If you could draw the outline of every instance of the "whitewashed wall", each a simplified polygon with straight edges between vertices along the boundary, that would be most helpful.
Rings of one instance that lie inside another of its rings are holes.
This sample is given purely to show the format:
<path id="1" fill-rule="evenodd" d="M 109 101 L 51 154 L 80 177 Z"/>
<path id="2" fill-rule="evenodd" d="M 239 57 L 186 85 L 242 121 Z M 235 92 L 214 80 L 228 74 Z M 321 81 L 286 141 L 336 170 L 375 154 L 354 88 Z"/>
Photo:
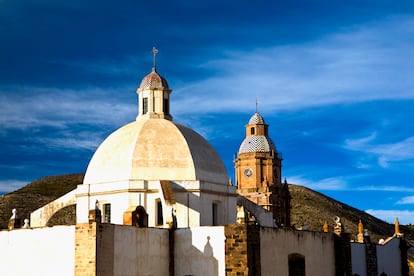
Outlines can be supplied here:
<path id="1" fill-rule="evenodd" d="M 277 271 L 277 275 L 289 275 L 288 270 L 288 254 L 297 253 L 305 256 L 305 261 L 306 275 L 335 275 L 335 265 L 334 242 L 333 235 L 319 232 L 299 231 L 286 230 L 282 229 L 261 228 L 260 237 L 260 250 L 262 273 L 261 275 L 266 276 L 276 275 L 274 271 Z"/>
<path id="2" fill-rule="evenodd" d="M 214 276 L 225 275 L 225 238 L 224 227 L 200 227 L 188 229 L 179 229 L 175 231 L 174 242 L 175 246 L 174 251 L 174 257 L 175 275 L 183 275 Z"/>
<path id="3" fill-rule="evenodd" d="M 118 225 L 114 227 L 114 235 L 113 239 L 114 243 L 113 252 L 114 258 L 113 271 L 113 275 L 169 275 L 169 238 L 168 230 L 164 229 L 150 228 L 138 228 L 127 226 L 120 226 Z M 111 238 L 105 236 L 102 238 Z"/>
<path id="4" fill-rule="evenodd" d="M 50 276 L 61 275 L 74 275 L 75 243 L 75 226 L 56 226 L 54 227 L 31 229 L 19 229 L 11 231 L 0 231 L 0 274 L 9 276 L 34 275 Z"/>

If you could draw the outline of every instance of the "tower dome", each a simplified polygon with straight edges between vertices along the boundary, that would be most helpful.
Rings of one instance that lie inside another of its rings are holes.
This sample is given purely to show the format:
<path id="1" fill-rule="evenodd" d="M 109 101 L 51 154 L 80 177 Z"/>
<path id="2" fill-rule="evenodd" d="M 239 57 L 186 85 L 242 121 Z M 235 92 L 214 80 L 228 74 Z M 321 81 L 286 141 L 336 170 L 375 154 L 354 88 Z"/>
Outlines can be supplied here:
<path id="1" fill-rule="evenodd" d="M 158 74 L 158 73 L 155 68 L 156 67 L 153 67 L 152 72 L 145 76 L 142 80 L 139 88 L 142 89 L 169 89 L 168 83 L 167 82 L 165 78 Z"/>
<path id="2" fill-rule="evenodd" d="M 276 152 L 276 146 L 268 135 L 268 125 L 266 125 L 264 120 L 262 116 L 256 111 L 251 117 L 246 128 L 246 136 L 239 148 L 238 154 L 244 153 L 257 152 Z"/>
<path id="3" fill-rule="evenodd" d="M 255 124 L 265 124 L 265 122 L 262 116 L 257 112 L 253 114 L 249 120 L 248 124 L 250 125 Z"/>

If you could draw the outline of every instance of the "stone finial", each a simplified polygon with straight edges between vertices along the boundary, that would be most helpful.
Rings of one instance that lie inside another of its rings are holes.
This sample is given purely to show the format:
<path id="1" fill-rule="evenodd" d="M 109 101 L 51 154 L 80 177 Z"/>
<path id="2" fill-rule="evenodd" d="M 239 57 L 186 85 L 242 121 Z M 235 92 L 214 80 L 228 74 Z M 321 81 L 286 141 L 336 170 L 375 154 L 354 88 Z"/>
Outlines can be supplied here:
<path id="1" fill-rule="evenodd" d="M 399 224 L 398 217 L 396 217 L 394 222 L 395 228 L 395 233 L 393 234 L 397 235 L 400 234 L 399 228 Z"/>
<path id="2" fill-rule="evenodd" d="M 327 233 L 329 231 L 329 227 L 327 222 L 326 220 L 323 226 L 323 232 Z"/>
<path id="3" fill-rule="evenodd" d="M 335 221 L 334 228 L 334 233 L 338 235 L 341 235 L 342 231 L 342 225 L 340 217 L 336 216 L 334 220 Z"/>
<path id="4" fill-rule="evenodd" d="M 14 207 L 14 209 L 12 209 L 12 217 L 11 215 L 10 219 L 16 219 L 17 217 L 17 211 Z"/>
<path id="5" fill-rule="evenodd" d="M 13 209 L 12 210 L 12 215 L 9 220 L 8 225 L 8 229 L 11 230 L 15 229 L 16 228 L 20 228 L 20 220 L 17 214 L 17 210 L 15 208 Z"/>
<path id="6" fill-rule="evenodd" d="M 398 237 L 402 237 L 403 235 L 404 234 L 400 233 L 399 224 L 398 218 L 397 216 L 394 223 L 395 227 L 395 231 L 394 236 Z"/>
<path id="7" fill-rule="evenodd" d="M 236 221 L 237 224 L 245 224 L 245 216 L 244 207 L 242 206 L 237 206 L 237 210 Z"/>
<path id="8" fill-rule="evenodd" d="M 24 219 L 24 226 L 23 224 L 22 228 L 27 229 L 31 228 L 30 227 L 29 223 L 29 219 L 25 218 L 27 219 Z"/>
<path id="9" fill-rule="evenodd" d="M 366 243 L 371 243 L 371 241 L 368 229 L 364 229 L 364 233 L 363 235 L 365 244 Z"/>
<path id="10" fill-rule="evenodd" d="M 362 243 L 364 242 L 364 230 L 363 225 L 361 220 L 359 220 L 358 227 L 357 242 Z"/>
<path id="11" fill-rule="evenodd" d="M 358 227 L 358 232 L 359 234 L 363 234 L 364 230 L 363 225 L 361 220 L 359 220 Z"/>

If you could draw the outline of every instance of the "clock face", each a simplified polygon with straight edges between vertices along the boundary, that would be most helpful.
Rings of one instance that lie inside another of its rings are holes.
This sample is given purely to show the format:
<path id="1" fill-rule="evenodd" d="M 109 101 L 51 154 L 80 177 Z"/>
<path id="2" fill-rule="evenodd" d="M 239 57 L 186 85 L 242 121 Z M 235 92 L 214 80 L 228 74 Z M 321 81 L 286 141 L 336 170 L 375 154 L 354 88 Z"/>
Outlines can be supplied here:
<path id="1" fill-rule="evenodd" d="M 248 168 L 247 167 L 244 171 L 244 176 L 246 177 L 250 177 L 254 174 L 253 173 L 252 169 Z"/>

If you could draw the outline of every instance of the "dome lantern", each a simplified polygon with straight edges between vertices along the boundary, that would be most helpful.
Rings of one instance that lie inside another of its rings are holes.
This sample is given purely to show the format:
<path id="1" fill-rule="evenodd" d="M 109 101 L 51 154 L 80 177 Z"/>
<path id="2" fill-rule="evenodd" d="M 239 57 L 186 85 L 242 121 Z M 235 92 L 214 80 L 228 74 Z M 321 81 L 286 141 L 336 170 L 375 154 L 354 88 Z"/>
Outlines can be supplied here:
<path id="1" fill-rule="evenodd" d="M 150 73 L 143 78 L 139 87 L 136 91 L 138 95 L 138 113 L 137 120 L 142 117 L 157 118 L 172 120 L 172 117 L 170 113 L 170 95 L 172 91 L 169 88 L 168 83 L 165 78 L 158 74 L 156 67 L 156 56 L 158 51 L 154 46 L 152 50 L 153 60 L 153 65 L 151 73 Z"/>

